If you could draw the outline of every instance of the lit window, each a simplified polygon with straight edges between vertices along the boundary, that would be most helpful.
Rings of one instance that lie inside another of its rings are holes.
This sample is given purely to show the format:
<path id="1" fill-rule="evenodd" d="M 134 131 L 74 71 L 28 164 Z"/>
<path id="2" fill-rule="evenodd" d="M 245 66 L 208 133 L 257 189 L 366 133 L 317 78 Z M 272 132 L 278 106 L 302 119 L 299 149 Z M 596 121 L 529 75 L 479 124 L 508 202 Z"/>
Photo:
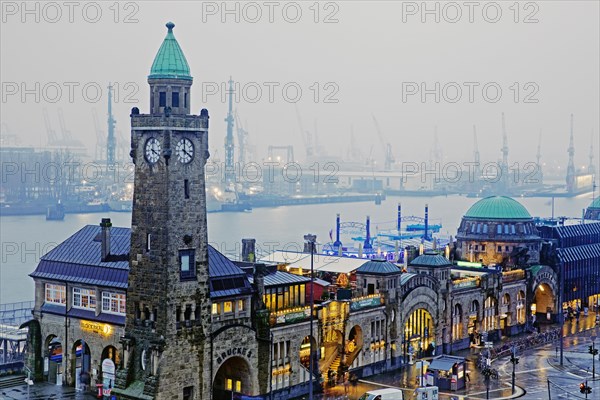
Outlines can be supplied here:
<path id="1" fill-rule="evenodd" d="M 223 306 L 224 312 L 225 313 L 229 313 L 233 311 L 232 301 L 227 301 L 223 303 L 224 307 Z"/>
<path id="2" fill-rule="evenodd" d="M 212 306 L 212 313 L 213 315 L 218 314 L 219 314 L 219 304 L 217 303 L 213 303 Z"/>
<path id="3" fill-rule="evenodd" d="M 235 383 L 235 391 L 237 392 L 241 392 L 241 381 L 237 380 Z"/>
<path id="4" fill-rule="evenodd" d="M 125 303 L 126 305 L 126 298 L 125 294 L 121 293 L 107 292 L 102 292 L 102 312 L 114 313 L 119 314 L 125 314 L 126 312 Z"/>
<path id="5" fill-rule="evenodd" d="M 238 300 L 238 311 L 244 311 L 244 300 Z"/>
<path id="6" fill-rule="evenodd" d="M 95 309 L 96 305 L 96 297 L 95 290 L 79 288 L 73 288 L 73 307 L 91 309 Z"/>
<path id="7" fill-rule="evenodd" d="M 66 305 L 66 290 L 65 286 L 61 285 L 49 284 L 45 284 L 45 301 L 51 303 L 62 305 Z"/>
<path id="8" fill-rule="evenodd" d="M 232 391 L 233 389 L 233 380 L 229 378 L 227 378 L 226 383 L 226 390 Z"/>

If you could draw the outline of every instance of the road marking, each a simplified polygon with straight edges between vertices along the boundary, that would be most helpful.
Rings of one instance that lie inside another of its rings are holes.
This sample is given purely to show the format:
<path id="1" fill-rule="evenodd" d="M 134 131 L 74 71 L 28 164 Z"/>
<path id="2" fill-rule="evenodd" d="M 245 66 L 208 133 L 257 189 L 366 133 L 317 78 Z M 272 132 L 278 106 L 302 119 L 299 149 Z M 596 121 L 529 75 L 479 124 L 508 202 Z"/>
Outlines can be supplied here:
<path id="1" fill-rule="evenodd" d="M 543 368 L 533 369 L 521 371 L 515 372 L 515 374 L 519 374 L 532 372 L 545 370 L 549 369 L 553 369 L 553 367 L 545 367 Z"/>

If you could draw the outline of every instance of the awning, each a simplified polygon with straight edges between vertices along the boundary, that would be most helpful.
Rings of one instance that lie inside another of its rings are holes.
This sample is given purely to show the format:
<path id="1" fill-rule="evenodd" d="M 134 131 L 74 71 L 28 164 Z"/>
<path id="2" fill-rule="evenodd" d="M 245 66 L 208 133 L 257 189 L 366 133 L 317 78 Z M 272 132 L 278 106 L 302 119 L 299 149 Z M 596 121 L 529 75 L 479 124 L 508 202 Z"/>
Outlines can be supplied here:
<path id="1" fill-rule="evenodd" d="M 433 359 L 431 363 L 428 368 L 430 370 L 440 370 L 447 371 L 451 370 L 455 363 L 460 362 L 460 360 L 452 359 L 446 359 L 442 358 L 440 359 Z"/>

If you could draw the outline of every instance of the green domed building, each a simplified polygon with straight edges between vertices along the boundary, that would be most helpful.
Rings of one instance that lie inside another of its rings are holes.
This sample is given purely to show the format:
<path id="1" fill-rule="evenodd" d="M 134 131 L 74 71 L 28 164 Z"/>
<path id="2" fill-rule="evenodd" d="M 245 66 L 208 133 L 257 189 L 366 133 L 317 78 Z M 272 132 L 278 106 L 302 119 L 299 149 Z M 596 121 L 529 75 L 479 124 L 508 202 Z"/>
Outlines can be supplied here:
<path id="1" fill-rule="evenodd" d="M 599 220 L 600 220 L 600 197 L 598 197 L 590 204 L 586 211 L 585 216 L 586 219 Z"/>
<path id="2" fill-rule="evenodd" d="M 501 196 L 491 196 L 478 201 L 469 209 L 463 217 L 457 233 L 457 253 L 459 259 L 491 265 L 499 264 L 509 268 L 519 265 L 533 264 L 539 262 L 540 238 L 532 217 L 525 207 L 517 201 L 509 197 Z"/>

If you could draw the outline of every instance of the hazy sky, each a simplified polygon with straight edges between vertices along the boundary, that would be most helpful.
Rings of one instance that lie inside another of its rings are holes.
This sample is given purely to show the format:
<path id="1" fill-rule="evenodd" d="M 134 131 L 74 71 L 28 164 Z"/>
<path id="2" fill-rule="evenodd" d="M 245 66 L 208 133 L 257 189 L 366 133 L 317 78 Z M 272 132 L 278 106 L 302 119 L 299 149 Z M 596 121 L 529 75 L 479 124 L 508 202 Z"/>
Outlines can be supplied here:
<path id="1" fill-rule="evenodd" d="M 62 1 L 49 6 L 46 2 L 27 3 L 33 13 L 25 14 L 21 2 L 2 2 L 1 38 L 2 122 L 27 145 L 44 146 L 47 141 L 42 109 L 47 108 L 54 130 L 60 132 L 57 109 L 62 107 L 68 129 L 92 150 L 96 139 L 91 110 L 97 109 L 102 129 L 106 131 L 106 87 L 109 81 L 120 84 L 120 97 L 114 107 L 118 130 L 129 140 L 129 110 L 136 105 L 145 113 L 149 108 L 147 79 L 153 59 L 167 32 L 165 22 L 175 22 L 174 33 L 187 58 L 193 76 L 192 107 L 194 114 L 207 107 L 211 116 L 210 151 L 222 159 L 227 106 L 220 95 L 230 75 L 247 91 L 235 107 L 250 133 L 250 141 L 256 146 L 259 159 L 265 156 L 267 145 L 294 145 L 297 158 L 303 158 L 304 151 L 293 101 L 298 87 L 303 91 L 297 104 L 305 130 L 313 130 L 317 119 L 319 140 L 332 155 L 346 154 L 352 126 L 363 153 L 383 154 L 371 115 L 375 115 L 398 160 L 420 161 L 428 158 L 436 125 L 446 161 L 460 161 L 472 158 L 472 124 L 477 125 L 482 160 L 497 160 L 501 153 L 501 112 L 505 112 L 511 160 L 533 161 L 541 128 L 543 136 L 542 153 L 546 161 L 566 165 L 570 114 L 575 114 L 576 165 L 587 165 L 590 140 L 593 130 L 598 153 L 600 65 L 599 1 L 582 1 L 488 2 L 425 3 L 430 10 L 439 9 L 439 23 L 434 14 L 422 14 L 423 2 L 390 1 L 280 2 L 205 2 L 197 1 L 73 2 L 72 15 Z M 406 90 L 421 90 L 421 82 L 432 91 L 422 102 L 420 93 L 410 95 Z M 39 81 L 39 103 L 32 93 L 21 99 L 23 85 L 34 91 Z M 104 89 L 97 103 L 93 103 L 96 84 Z M 69 97 L 68 82 L 77 82 L 71 104 Z M 435 103 L 435 82 L 440 82 L 440 103 Z M 54 104 L 54 82 L 63 90 Z M 203 88 L 218 86 L 218 94 L 203 93 Z M 462 97 L 453 104 L 457 87 L 462 90 Z M 254 102 L 256 86 L 262 90 L 262 96 Z M 503 92 L 495 104 L 497 87 Z M 88 100 L 81 91 L 87 83 Z M 275 89 L 270 103 L 269 85 Z M 134 103 L 124 103 L 126 93 Z M 469 98 L 469 87 L 473 88 L 472 103 Z M 223 14 L 225 3 L 231 14 Z"/>

